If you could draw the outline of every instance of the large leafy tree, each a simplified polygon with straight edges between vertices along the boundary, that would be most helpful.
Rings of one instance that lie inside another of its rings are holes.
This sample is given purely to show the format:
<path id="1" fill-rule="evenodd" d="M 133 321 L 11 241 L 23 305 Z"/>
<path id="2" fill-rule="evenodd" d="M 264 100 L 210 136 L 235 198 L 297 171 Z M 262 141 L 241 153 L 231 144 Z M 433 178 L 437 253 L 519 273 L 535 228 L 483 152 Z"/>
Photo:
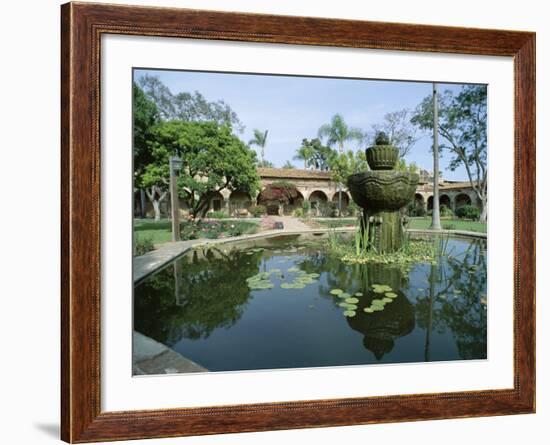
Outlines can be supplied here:
<path id="1" fill-rule="evenodd" d="M 343 153 L 340 153 L 333 157 L 330 162 L 330 169 L 333 182 L 342 183 L 347 183 L 347 179 L 349 175 L 369 170 L 368 164 L 367 164 L 365 152 L 361 150 L 356 152 L 348 150 Z"/>
<path id="2" fill-rule="evenodd" d="M 439 149 L 447 149 L 452 155 L 448 168 L 453 171 L 462 165 L 467 174 L 469 181 L 481 204 L 480 220 L 485 222 L 487 215 L 487 97 L 486 86 L 478 85 L 469 85 L 463 87 L 457 95 L 448 90 L 441 95 L 439 101 L 439 125 L 438 132 L 442 139 Z M 420 103 L 410 121 L 423 130 L 433 130 L 433 116 L 432 97 L 428 96 Z"/>
<path id="3" fill-rule="evenodd" d="M 301 147 L 296 152 L 295 159 L 304 161 L 304 167 L 306 168 L 310 167 L 314 169 L 326 171 L 330 169 L 331 160 L 338 154 L 333 149 L 322 144 L 319 138 L 309 140 L 303 138 Z"/>
<path id="4" fill-rule="evenodd" d="M 371 130 L 364 136 L 368 143 L 372 142 L 378 133 L 383 132 L 389 137 L 391 144 L 399 148 L 399 154 L 402 158 L 407 155 L 418 140 L 418 129 L 415 125 L 411 123 L 412 111 L 408 109 L 403 109 L 398 111 L 388 113 L 384 115 L 383 122 L 379 124 L 375 124 L 371 126 Z"/>
<path id="5" fill-rule="evenodd" d="M 139 78 L 138 83 L 147 96 L 155 103 L 159 111 L 160 119 L 167 120 L 200 121 L 208 121 L 215 122 L 220 125 L 229 125 L 237 131 L 242 132 L 244 128 L 235 111 L 226 103 L 222 100 L 214 101 L 208 101 L 199 91 L 189 92 L 182 92 L 175 94 L 157 77 L 147 74 Z"/>
<path id="6" fill-rule="evenodd" d="M 152 129 L 159 121 L 159 112 L 154 102 L 146 96 L 142 89 L 134 83 L 133 86 L 133 139 L 134 161 L 134 171 L 138 174 L 150 160 L 149 144 L 151 140 Z"/>
<path id="7" fill-rule="evenodd" d="M 134 83 L 133 86 L 133 142 L 134 164 L 134 186 L 139 189 L 145 190 L 147 195 L 153 204 L 156 220 L 160 219 L 160 203 L 166 196 L 163 184 L 158 183 L 159 187 L 155 181 L 147 182 L 147 188 L 145 188 L 144 176 L 148 165 L 154 162 L 154 156 L 150 149 L 151 148 L 153 128 L 158 124 L 160 118 L 158 109 L 153 101 L 145 95 L 141 88 Z M 147 175 L 150 179 L 151 171 Z M 141 206 L 144 207 L 144 200 Z"/>
<path id="8" fill-rule="evenodd" d="M 265 149 L 267 142 L 268 130 L 263 131 L 257 130 L 259 129 L 254 129 L 254 138 L 249 141 L 249 145 L 255 145 L 259 147 L 260 149 L 261 161 L 264 162 L 265 160 Z"/>
<path id="9" fill-rule="evenodd" d="M 155 128 L 153 149 L 158 163 L 150 165 L 150 170 L 156 173 L 163 185 L 168 183 L 168 157 L 175 153 L 183 160 L 183 166 L 178 179 L 179 196 L 184 199 L 193 218 L 204 216 L 214 195 L 225 189 L 236 190 L 255 194 L 259 187 L 259 178 L 256 171 L 256 154 L 231 132 L 231 128 L 226 125 L 219 125 L 214 122 L 200 122 L 168 121 L 160 124 Z"/>

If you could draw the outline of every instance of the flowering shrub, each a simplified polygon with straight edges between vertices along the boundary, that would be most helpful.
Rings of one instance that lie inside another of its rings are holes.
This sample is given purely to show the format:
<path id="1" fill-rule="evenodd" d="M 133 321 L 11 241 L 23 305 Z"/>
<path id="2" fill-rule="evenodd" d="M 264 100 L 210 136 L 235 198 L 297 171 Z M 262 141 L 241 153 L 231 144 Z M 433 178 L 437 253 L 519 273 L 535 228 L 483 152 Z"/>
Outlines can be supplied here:
<path id="1" fill-rule="evenodd" d="M 296 199 L 300 197 L 300 194 L 295 185 L 291 183 L 283 181 L 277 181 L 270 184 L 261 192 L 258 198 L 258 202 L 266 207 L 273 206 L 292 204 Z"/>
<path id="2" fill-rule="evenodd" d="M 185 240 L 205 238 L 206 239 L 215 239 L 227 237 L 238 236 L 247 233 L 255 233 L 258 227 L 257 223 L 248 221 L 224 221 L 212 219 L 203 219 L 198 221 L 189 220 L 181 223 L 181 239 Z"/>

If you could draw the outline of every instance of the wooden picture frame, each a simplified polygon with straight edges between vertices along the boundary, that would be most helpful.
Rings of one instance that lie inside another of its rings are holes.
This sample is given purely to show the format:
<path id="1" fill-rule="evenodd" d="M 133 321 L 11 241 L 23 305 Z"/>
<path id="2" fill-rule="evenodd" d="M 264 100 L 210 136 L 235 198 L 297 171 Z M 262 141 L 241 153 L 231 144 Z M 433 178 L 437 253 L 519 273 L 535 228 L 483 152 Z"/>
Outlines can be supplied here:
<path id="1" fill-rule="evenodd" d="M 61 438 L 70 443 L 329 426 L 530 413 L 535 412 L 535 33 L 523 32 L 267 15 L 83 3 L 69 3 L 62 6 L 61 137 L 62 158 L 61 199 L 61 286 L 62 292 L 61 341 Z M 514 389 L 324 400 L 121 412 L 102 412 L 100 401 L 100 282 L 100 76 L 101 36 L 105 34 L 116 34 L 328 46 L 503 56 L 513 57 L 515 76 L 514 290 Z"/>

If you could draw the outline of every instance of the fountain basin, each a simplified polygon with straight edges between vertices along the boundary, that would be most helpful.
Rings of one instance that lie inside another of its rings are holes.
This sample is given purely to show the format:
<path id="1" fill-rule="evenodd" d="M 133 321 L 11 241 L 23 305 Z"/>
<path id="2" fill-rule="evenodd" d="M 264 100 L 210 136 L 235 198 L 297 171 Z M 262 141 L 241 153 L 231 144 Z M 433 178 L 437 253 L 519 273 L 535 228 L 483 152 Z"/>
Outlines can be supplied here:
<path id="1" fill-rule="evenodd" d="M 396 211 L 405 206 L 412 200 L 413 200 L 419 177 L 416 173 L 393 171 L 379 171 L 370 171 L 353 174 L 349 176 L 347 184 L 353 199 L 358 205 L 370 213 L 380 211 Z"/>

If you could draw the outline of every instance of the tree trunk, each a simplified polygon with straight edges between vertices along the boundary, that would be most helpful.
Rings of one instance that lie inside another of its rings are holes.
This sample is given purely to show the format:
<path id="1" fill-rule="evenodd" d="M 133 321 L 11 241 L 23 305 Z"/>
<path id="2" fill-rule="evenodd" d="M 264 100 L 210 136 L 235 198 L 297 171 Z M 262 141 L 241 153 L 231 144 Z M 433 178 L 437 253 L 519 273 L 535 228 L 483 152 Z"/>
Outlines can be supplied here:
<path id="1" fill-rule="evenodd" d="M 486 222 L 487 220 L 487 197 L 485 196 L 484 195 L 481 199 L 481 210 L 479 220 L 482 222 Z"/>
<path id="2" fill-rule="evenodd" d="M 161 216 L 160 209 L 160 201 L 156 199 L 153 199 L 152 202 L 153 207 L 154 211 L 154 219 L 155 221 L 159 221 Z"/>
<path id="3" fill-rule="evenodd" d="M 159 221 L 161 217 L 160 204 L 167 195 L 168 191 L 161 192 L 157 186 L 152 186 L 150 191 L 146 189 L 145 191 L 147 196 L 151 202 L 153 207 L 154 213 L 154 217 L 155 221 Z"/>
<path id="4" fill-rule="evenodd" d="M 144 190 L 142 189 L 140 189 L 140 196 L 141 218 L 145 218 L 146 216 L 146 194 Z"/>

